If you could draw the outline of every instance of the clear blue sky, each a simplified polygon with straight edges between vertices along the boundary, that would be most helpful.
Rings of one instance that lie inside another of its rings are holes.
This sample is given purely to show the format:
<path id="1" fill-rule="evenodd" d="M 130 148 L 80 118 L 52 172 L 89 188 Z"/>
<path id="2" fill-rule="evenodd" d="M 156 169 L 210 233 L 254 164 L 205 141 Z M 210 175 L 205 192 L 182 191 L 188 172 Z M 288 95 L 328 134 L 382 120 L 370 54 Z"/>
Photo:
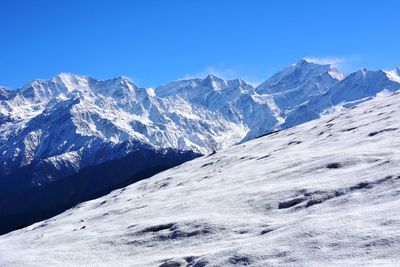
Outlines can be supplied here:
<path id="1" fill-rule="evenodd" d="M 259 1 L 251 0 L 179 0 L 135 0 L 1 0 L 0 5 L 0 84 L 14 88 L 19 87 L 36 78 L 49 78 L 61 72 L 68 72 L 103 79 L 124 75 L 129 77 L 140 86 L 156 86 L 175 79 L 205 74 L 211 72 L 230 78 L 237 76 L 256 82 L 261 81 L 277 70 L 304 57 L 320 58 L 324 61 L 334 61 L 342 68 L 349 71 L 362 67 L 391 69 L 400 64 L 400 1 L 337 0 L 333 1 L 311 0 L 298 1 L 294 0 Z"/>

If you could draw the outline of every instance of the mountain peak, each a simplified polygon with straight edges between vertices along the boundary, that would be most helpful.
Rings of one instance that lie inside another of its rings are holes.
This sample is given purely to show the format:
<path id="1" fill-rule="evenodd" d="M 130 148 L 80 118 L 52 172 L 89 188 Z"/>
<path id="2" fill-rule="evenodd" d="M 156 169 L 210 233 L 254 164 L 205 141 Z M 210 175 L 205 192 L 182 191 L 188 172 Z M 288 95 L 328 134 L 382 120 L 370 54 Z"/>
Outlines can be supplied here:
<path id="1" fill-rule="evenodd" d="M 60 73 L 54 77 L 58 77 L 64 79 L 72 79 L 80 77 L 82 77 L 71 73 L 66 72 L 62 72 Z"/>
<path id="2" fill-rule="evenodd" d="M 304 65 L 313 64 L 320 65 L 313 62 L 308 59 L 304 58 L 300 59 L 295 65 L 299 65 L 297 66 Z"/>
<path id="3" fill-rule="evenodd" d="M 242 79 L 238 78 L 239 79 L 228 80 L 227 83 L 228 87 L 232 88 L 236 90 L 237 89 L 243 91 L 250 91 L 254 90 L 254 87 Z"/>
<path id="4" fill-rule="evenodd" d="M 103 81 L 106 82 L 112 82 L 114 84 L 119 85 L 123 87 L 127 87 L 131 89 L 136 89 L 137 87 L 128 77 L 124 76 L 118 76 L 118 77 L 108 80 Z"/>
<path id="5" fill-rule="evenodd" d="M 56 82 L 61 82 L 65 84 L 78 82 L 79 81 L 86 81 L 90 78 L 87 76 L 80 76 L 75 74 L 64 72 L 63 72 L 59 74 L 50 79 L 50 81 Z"/>
<path id="6" fill-rule="evenodd" d="M 128 77 L 124 76 L 118 76 L 118 77 L 111 79 L 113 80 L 117 80 L 121 82 L 123 82 L 132 83 L 132 82 Z"/>
<path id="7" fill-rule="evenodd" d="M 318 63 L 313 61 L 305 58 L 300 60 L 294 65 L 300 68 L 306 68 L 317 69 L 321 70 L 322 73 L 328 73 L 331 78 L 332 78 L 339 81 L 344 79 L 346 75 L 342 72 L 335 68 L 334 65 L 329 63 L 325 64 Z"/>
<path id="8" fill-rule="evenodd" d="M 387 78 L 391 79 L 391 76 L 395 76 L 397 75 L 393 71 L 373 70 L 369 70 L 365 68 L 362 68 L 357 71 L 349 75 L 349 80 L 362 79 L 370 79 L 374 80 L 379 79 L 387 79 Z"/>
<path id="9" fill-rule="evenodd" d="M 218 77 L 213 74 L 210 74 L 202 81 L 202 85 L 207 87 L 211 87 L 215 90 L 219 90 L 223 89 L 227 87 L 227 85 L 226 81 Z"/>
<path id="10" fill-rule="evenodd" d="M 371 70 L 369 70 L 365 68 L 361 68 L 356 72 L 351 75 L 352 76 L 356 78 L 365 79 L 370 79 L 374 80 L 379 79 L 385 79 L 389 78 L 389 79 L 393 80 L 392 78 L 397 76 L 394 70 L 393 71 L 375 70 L 377 71 Z"/>
<path id="11" fill-rule="evenodd" d="M 209 73 L 206 77 L 205 79 L 217 79 L 220 78 L 215 75 L 211 73 Z"/>
<path id="12" fill-rule="evenodd" d="M 386 76 L 391 80 L 396 82 L 400 82 L 400 68 L 398 67 L 397 67 L 393 70 L 389 71 L 385 71 Z"/>
<path id="13" fill-rule="evenodd" d="M 11 94 L 12 92 L 11 90 L 5 87 L 1 86 L 0 87 L 0 100 L 8 98 Z"/>
<path id="14" fill-rule="evenodd" d="M 355 74 L 356 76 L 360 77 L 365 78 L 368 72 L 369 71 L 365 68 L 362 68 L 358 70 Z"/>
<path id="15" fill-rule="evenodd" d="M 292 65 L 285 69 L 286 70 L 290 72 L 302 70 L 302 71 L 310 73 L 311 75 L 325 73 L 331 71 L 335 71 L 340 72 L 331 64 L 321 64 L 308 59 L 300 59 L 296 64 Z"/>
<path id="16" fill-rule="evenodd" d="M 317 62 L 311 59 L 305 58 L 303 58 L 298 61 L 297 62 L 297 63 L 293 65 L 296 66 L 332 66 L 332 64 L 325 64 Z"/>
<path id="17" fill-rule="evenodd" d="M 291 65 L 287 67 L 281 71 L 275 74 L 263 83 L 257 87 L 256 91 L 262 94 L 269 94 L 278 93 L 297 88 L 307 83 L 308 84 L 311 82 L 317 83 L 319 79 L 323 76 L 328 80 L 327 85 L 328 87 L 332 86 L 335 82 L 342 80 L 344 78 L 344 74 L 339 71 L 329 64 L 323 65 L 316 63 L 306 59 L 301 59 L 295 64 Z"/>
<path id="18" fill-rule="evenodd" d="M 216 82 L 219 81 L 223 81 L 223 79 L 218 77 L 218 76 L 215 75 L 211 73 L 209 74 L 205 77 L 203 81 L 212 81 Z"/>
<path id="19" fill-rule="evenodd" d="M 66 89 L 66 91 L 71 92 L 75 90 L 80 90 L 83 88 L 87 88 L 89 83 L 90 77 L 85 76 L 81 76 L 70 73 L 67 73 L 63 72 L 54 77 L 50 79 L 50 81 Z"/>

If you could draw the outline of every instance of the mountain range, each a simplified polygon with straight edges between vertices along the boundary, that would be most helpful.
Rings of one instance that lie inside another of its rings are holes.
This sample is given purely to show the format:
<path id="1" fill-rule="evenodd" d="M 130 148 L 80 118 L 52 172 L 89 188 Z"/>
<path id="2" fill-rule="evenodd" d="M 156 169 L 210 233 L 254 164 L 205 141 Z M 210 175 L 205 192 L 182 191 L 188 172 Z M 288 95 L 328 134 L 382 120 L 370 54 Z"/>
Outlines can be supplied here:
<path id="1" fill-rule="evenodd" d="M 27 213 L 27 208 L 14 209 L 6 204 L 22 192 L 30 192 L 65 182 L 65 178 L 74 181 L 84 172 L 87 180 L 95 174 L 95 183 L 101 184 L 97 191 L 78 197 L 80 202 L 111 190 L 131 180 L 131 177 L 148 169 L 147 162 L 135 167 L 136 172 L 122 173 L 119 182 L 111 182 L 96 168 L 112 162 L 111 166 L 119 166 L 119 162 L 144 152 L 151 153 L 160 162 L 155 169 L 162 169 L 164 158 L 155 155 L 170 155 L 169 167 L 204 154 L 208 154 L 277 131 L 295 126 L 339 110 L 345 109 L 374 97 L 378 94 L 386 94 L 400 89 L 400 68 L 390 71 L 372 71 L 363 69 L 350 74 L 344 74 L 331 65 L 321 65 L 303 59 L 272 76 L 255 88 L 241 79 L 225 80 L 211 74 L 203 79 L 199 78 L 175 81 L 155 88 L 140 88 L 124 76 L 108 80 L 99 80 L 89 77 L 63 73 L 48 80 L 35 80 L 16 90 L 0 87 L 0 194 L 0 210 L 7 218 Z M 71 188 L 61 194 L 77 194 Z M 73 205 L 77 201 L 63 204 L 63 209 Z M 29 212 L 36 212 L 31 206 Z M 29 203 L 35 202 L 33 196 Z M 16 215 L 6 212 L 12 210 Z M 58 211 L 60 207 L 55 204 Z"/>
<path id="2" fill-rule="evenodd" d="M 116 190 L 105 196 L 79 204 L 59 215 L 0 237 L 0 262 L 5 266 L 149 266 L 170 267 L 263 266 L 398 266 L 400 258 L 400 198 L 400 138 L 400 92 L 379 96 L 372 100 L 300 125 L 249 141 L 185 163 L 144 180 Z"/>

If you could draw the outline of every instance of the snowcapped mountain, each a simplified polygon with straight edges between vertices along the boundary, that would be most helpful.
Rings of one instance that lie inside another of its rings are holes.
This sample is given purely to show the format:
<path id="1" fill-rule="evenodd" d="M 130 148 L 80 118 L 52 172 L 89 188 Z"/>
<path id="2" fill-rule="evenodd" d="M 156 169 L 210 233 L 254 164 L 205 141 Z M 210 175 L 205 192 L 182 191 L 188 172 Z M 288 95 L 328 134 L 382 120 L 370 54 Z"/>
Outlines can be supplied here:
<path id="1" fill-rule="evenodd" d="M 317 64 L 303 59 L 275 74 L 257 87 L 255 91 L 259 96 L 267 102 L 274 116 L 278 122 L 274 127 L 263 127 L 258 124 L 251 128 L 244 139 L 241 141 L 247 141 L 269 132 L 274 129 L 282 128 L 287 117 L 288 112 L 306 102 L 312 97 L 323 93 L 343 79 L 346 76 L 331 65 L 325 65 Z"/>
<path id="2" fill-rule="evenodd" d="M 96 169 L 112 161 L 111 166 L 125 166 L 124 159 L 146 152 L 158 160 L 165 160 L 164 155 L 170 153 L 168 167 L 174 166 L 172 158 L 179 164 L 200 154 L 206 154 L 248 141 L 273 131 L 288 128 L 372 98 L 383 92 L 393 92 L 400 88 L 400 70 L 386 71 L 373 71 L 361 70 L 347 76 L 330 65 L 319 65 L 303 59 L 274 75 L 256 88 L 239 79 L 225 80 L 211 74 L 203 79 L 199 78 L 175 81 L 156 88 L 140 88 L 124 76 L 108 80 L 99 80 L 89 77 L 63 73 L 48 80 L 36 80 L 15 91 L 0 87 L 0 192 L 3 196 L 37 189 L 68 178 L 74 182 L 83 170 L 85 178 L 96 173 L 98 179 L 94 182 L 104 186 L 89 196 L 78 198 L 81 202 L 101 193 L 106 193 L 131 179 L 134 174 L 130 168 L 116 181 L 103 182 L 110 177 Z M 146 173 L 142 178 L 148 177 L 149 165 L 136 166 L 137 173 Z M 0 201 L 0 211 L 6 209 L 8 200 Z M 162 162 L 157 162 L 153 169 L 164 169 Z M 73 190 L 67 186 L 63 194 L 70 194 Z M 52 187 L 61 188 L 58 184 Z"/>
<path id="3" fill-rule="evenodd" d="M 337 104 L 343 102 L 347 102 L 356 101 L 366 97 L 374 96 L 378 93 L 384 90 L 393 91 L 399 89 L 399 80 L 392 76 L 391 76 L 386 72 L 381 70 L 375 71 L 369 71 L 365 69 L 362 69 L 348 76 L 349 77 L 336 86 L 329 90 L 329 94 L 332 100 L 333 104 Z"/>
<path id="4" fill-rule="evenodd" d="M 397 266 L 400 259 L 398 251 L 400 242 L 399 224 L 400 220 L 400 201 L 398 197 L 400 182 L 400 141 L 398 137 L 400 132 L 400 93 L 382 96 L 349 109 L 285 130 L 268 135 L 194 160 L 91 201 L 83 203 L 55 217 L 0 237 L 0 261 L 7 266 L 161 266 L 340 266 L 355 266 L 366 265 Z"/>
<path id="5" fill-rule="evenodd" d="M 334 85 L 339 81 L 344 79 L 345 75 L 329 64 L 322 65 L 311 62 L 304 59 L 303 59 L 275 74 L 257 87 L 256 91 L 261 94 L 274 94 L 292 90 L 297 90 L 300 88 L 307 89 L 306 86 L 312 83 L 318 83 L 319 89 L 323 91 Z"/>
<path id="6" fill-rule="evenodd" d="M 175 99 L 184 99 L 184 101 L 200 107 L 218 115 L 218 119 L 232 123 L 236 126 L 237 135 L 221 141 L 229 146 L 240 141 L 247 136 L 249 131 L 266 132 L 270 131 L 279 124 L 279 120 L 274 114 L 270 105 L 270 101 L 256 93 L 253 87 L 240 79 L 225 81 L 213 75 L 209 75 L 204 80 L 196 79 L 181 81 L 176 81 L 156 89 L 156 93 L 162 97 L 171 97 Z"/>
<path id="7" fill-rule="evenodd" d="M 397 67 L 393 70 L 389 71 L 385 71 L 391 80 L 400 81 L 400 67 Z"/>
<path id="8" fill-rule="evenodd" d="M 13 96 L 0 104 L 1 113 L 6 122 L 0 126 L 2 160 L 1 169 L 2 175 L 7 175 L 19 168 L 41 161 L 51 163 L 56 167 L 68 163 L 73 171 L 115 157 L 111 154 L 99 156 L 105 145 L 112 146 L 125 142 L 130 143 L 127 147 L 126 153 L 133 149 L 137 143 L 142 141 L 141 137 L 129 139 L 129 135 L 126 130 L 128 128 L 127 123 L 142 115 L 140 108 L 143 103 L 147 93 L 145 89 L 139 89 L 123 77 L 107 81 L 99 81 L 86 77 L 80 77 L 72 75 L 62 74 L 49 80 L 32 82 L 15 92 Z M 126 109 L 131 109 L 128 119 Z M 63 172 L 63 175 L 67 175 L 71 172 Z M 33 177 L 38 179 L 42 177 Z"/>
<path id="9" fill-rule="evenodd" d="M 345 75 L 336 69 L 331 65 L 322 65 L 306 61 L 303 59 L 296 64 L 290 66 L 274 75 L 256 88 L 256 92 L 263 95 L 271 95 L 278 108 L 285 112 L 307 101 L 311 97 L 323 93 L 344 79 Z"/>
<path id="10" fill-rule="evenodd" d="M 241 140 L 251 127 L 263 127 L 267 132 L 278 123 L 266 102 L 254 92 L 253 88 L 241 80 L 225 81 L 212 75 L 205 78 L 174 82 L 153 90 L 149 89 L 139 88 L 126 78 L 122 77 L 104 81 L 67 74 L 62 74 L 49 80 L 36 80 L 16 91 L 13 96 L 0 102 L 1 119 L 5 122 L 0 125 L 1 176 L 11 174 L 19 168 L 42 161 L 61 169 L 64 176 L 83 168 L 109 160 L 121 157 L 145 144 L 158 148 L 176 148 L 180 150 L 191 150 L 202 153 L 206 153 L 229 146 Z M 116 153 L 102 153 L 105 149 L 110 150 L 125 143 L 125 149 L 115 149 Z M 43 183 L 47 179 L 42 177 L 34 177 L 33 183 Z"/>
<path id="11" fill-rule="evenodd" d="M 322 114 L 332 112 L 336 110 L 340 110 L 346 107 L 351 107 L 351 106 L 374 97 L 378 94 L 386 91 L 393 92 L 400 89 L 400 79 L 398 78 L 396 70 L 394 71 L 386 72 L 381 70 L 373 71 L 362 69 L 349 75 L 344 79 L 329 89 L 325 92 L 312 96 L 304 103 L 294 109 L 289 111 L 284 125 L 282 127 L 287 128 L 317 118 Z"/>
<path id="12" fill-rule="evenodd" d="M 399 68 L 391 72 L 361 70 L 346 76 L 330 65 L 323 65 L 301 60 L 274 75 L 256 88 L 239 79 L 226 81 L 211 74 L 204 79 L 178 80 L 154 89 L 139 88 L 124 76 L 104 81 L 68 74 L 61 74 L 49 80 L 36 80 L 15 91 L 0 88 L 0 177 L 10 175 L 22 167 L 46 164 L 60 170 L 58 175 L 53 174 L 48 177 L 39 174 L 32 178 L 32 184 L 41 184 L 76 172 L 83 168 L 114 159 L 121 158 L 143 146 L 148 145 L 157 149 L 174 148 L 181 150 L 189 150 L 205 154 L 230 146 L 241 141 L 246 141 L 280 128 L 287 128 L 320 116 L 323 112 L 345 102 L 357 101 L 374 96 L 384 89 L 392 91 L 400 88 Z M 104 154 L 104 150 L 117 152 Z"/>

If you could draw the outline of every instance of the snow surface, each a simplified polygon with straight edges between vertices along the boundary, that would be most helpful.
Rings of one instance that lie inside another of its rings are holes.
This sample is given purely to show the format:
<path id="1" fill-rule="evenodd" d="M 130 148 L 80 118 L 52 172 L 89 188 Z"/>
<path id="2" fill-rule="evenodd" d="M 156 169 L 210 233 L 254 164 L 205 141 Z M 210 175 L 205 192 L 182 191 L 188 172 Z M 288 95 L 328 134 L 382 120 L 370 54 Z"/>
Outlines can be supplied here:
<path id="1" fill-rule="evenodd" d="M 383 96 L 351 108 L 296 127 L 278 132 L 193 160 L 100 198 L 83 203 L 55 217 L 0 237 L 0 263 L 5 266 L 209 266 L 247 265 L 252 266 L 357 266 L 361 265 L 396 266 L 400 260 L 400 137 L 400 93 Z"/>

